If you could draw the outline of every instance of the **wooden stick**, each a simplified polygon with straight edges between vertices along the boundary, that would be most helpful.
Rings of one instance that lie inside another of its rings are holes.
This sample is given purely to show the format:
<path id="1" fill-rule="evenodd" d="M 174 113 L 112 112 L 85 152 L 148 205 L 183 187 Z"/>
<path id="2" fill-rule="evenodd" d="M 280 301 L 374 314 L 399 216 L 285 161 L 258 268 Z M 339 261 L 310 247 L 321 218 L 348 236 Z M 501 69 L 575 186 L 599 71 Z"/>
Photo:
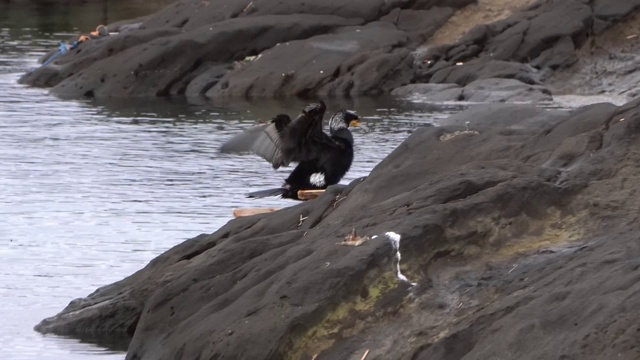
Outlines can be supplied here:
<path id="1" fill-rule="evenodd" d="M 301 200 L 309 200 L 314 199 L 318 197 L 324 193 L 326 191 L 323 189 L 319 190 L 299 190 L 297 194 L 298 198 Z"/>
<path id="2" fill-rule="evenodd" d="M 365 360 L 369 352 L 369 349 L 367 349 L 361 359 L 361 360 Z"/>
<path id="3" fill-rule="evenodd" d="M 260 214 L 268 213 L 280 210 L 282 208 L 237 208 L 233 210 L 233 214 L 235 218 L 239 217 L 250 216 Z"/>

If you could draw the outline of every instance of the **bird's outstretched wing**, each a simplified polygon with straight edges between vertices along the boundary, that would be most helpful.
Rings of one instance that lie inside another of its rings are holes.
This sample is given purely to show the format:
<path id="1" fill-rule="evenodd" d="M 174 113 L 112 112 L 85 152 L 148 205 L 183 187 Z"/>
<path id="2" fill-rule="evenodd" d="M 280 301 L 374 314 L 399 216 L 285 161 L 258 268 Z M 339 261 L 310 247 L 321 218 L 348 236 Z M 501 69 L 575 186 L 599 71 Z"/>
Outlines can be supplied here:
<path id="1" fill-rule="evenodd" d="M 309 104 L 293 121 L 286 114 L 280 114 L 273 118 L 269 124 L 260 125 L 250 128 L 228 140 L 222 147 L 221 151 L 227 153 L 238 153 L 251 152 L 260 156 L 271 163 L 274 169 L 284 166 L 288 166 L 291 162 L 297 162 L 311 160 L 318 156 L 318 138 L 323 139 L 328 137 L 322 130 L 322 121 L 326 108 L 324 102 Z"/>
<path id="2" fill-rule="evenodd" d="M 320 150 L 317 144 L 319 140 L 324 140 L 329 137 L 323 132 L 322 123 L 326 107 L 325 103 L 321 101 L 318 103 L 314 103 L 307 106 L 284 130 L 281 134 L 283 158 L 288 161 L 297 162 L 312 160 L 316 158 Z"/>
<path id="3" fill-rule="evenodd" d="M 222 145 L 220 151 L 226 153 L 240 153 L 251 152 L 260 156 L 272 164 L 273 168 L 276 169 L 282 166 L 286 166 L 290 163 L 283 158 L 281 133 L 291 122 L 290 116 L 284 114 L 280 114 L 273 118 L 270 123 L 261 125 L 254 126 L 233 137 Z"/>

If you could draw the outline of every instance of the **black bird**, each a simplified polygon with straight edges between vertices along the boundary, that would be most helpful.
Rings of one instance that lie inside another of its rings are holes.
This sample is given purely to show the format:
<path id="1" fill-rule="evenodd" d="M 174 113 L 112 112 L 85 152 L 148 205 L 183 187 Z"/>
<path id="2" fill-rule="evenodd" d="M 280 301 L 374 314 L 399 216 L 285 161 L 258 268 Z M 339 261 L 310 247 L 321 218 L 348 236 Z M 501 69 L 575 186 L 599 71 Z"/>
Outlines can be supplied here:
<path id="1" fill-rule="evenodd" d="M 353 137 L 348 127 L 360 125 L 356 113 L 344 109 L 335 113 L 329 120 L 329 135 L 322 130 L 322 120 L 327 106 L 321 102 L 309 105 L 293 120 L 286 114 L 278 114 L 267 124 L 255 126 L 232 138 L 222 146 L 221 151 L 228 153 L 253 152 L 270 162 L 275 170 L 292 162 L 298 163 L 284 183 L 282 187 L 248 193 L 248 197 L 259 198 L 271 196 L 281 196 L 287 198 L 298 199 L 297 192 L 301 190 L 323 189 L 339 182 L 349 169 L 353 160 Z"/>

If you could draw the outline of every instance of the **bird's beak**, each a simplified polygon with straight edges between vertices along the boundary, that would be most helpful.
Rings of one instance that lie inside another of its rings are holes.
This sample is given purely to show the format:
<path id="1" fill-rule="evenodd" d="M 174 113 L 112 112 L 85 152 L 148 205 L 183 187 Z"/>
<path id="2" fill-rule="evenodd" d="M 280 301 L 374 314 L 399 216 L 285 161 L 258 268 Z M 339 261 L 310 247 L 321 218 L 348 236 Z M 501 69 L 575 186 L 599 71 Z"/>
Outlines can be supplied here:
<path id="1" fill-rule="evenodd" d="M 349 125 L 351 127 L 357 127 L 361 125 L 360 121 L 356 120 L 352 120 Z"/>

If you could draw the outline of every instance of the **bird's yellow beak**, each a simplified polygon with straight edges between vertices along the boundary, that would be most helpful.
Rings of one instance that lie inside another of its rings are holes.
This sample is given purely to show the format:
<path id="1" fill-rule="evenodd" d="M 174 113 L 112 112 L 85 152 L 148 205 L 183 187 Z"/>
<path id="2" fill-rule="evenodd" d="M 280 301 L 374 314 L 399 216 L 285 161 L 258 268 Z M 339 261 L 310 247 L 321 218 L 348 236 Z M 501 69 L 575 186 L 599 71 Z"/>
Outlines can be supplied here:
<path id="1" fill-rule="evenodd" d="M 360 121 L 356 120 L 352 120 L 349 125 L 351 127 L 356 127 L 360 126 Z"/>

